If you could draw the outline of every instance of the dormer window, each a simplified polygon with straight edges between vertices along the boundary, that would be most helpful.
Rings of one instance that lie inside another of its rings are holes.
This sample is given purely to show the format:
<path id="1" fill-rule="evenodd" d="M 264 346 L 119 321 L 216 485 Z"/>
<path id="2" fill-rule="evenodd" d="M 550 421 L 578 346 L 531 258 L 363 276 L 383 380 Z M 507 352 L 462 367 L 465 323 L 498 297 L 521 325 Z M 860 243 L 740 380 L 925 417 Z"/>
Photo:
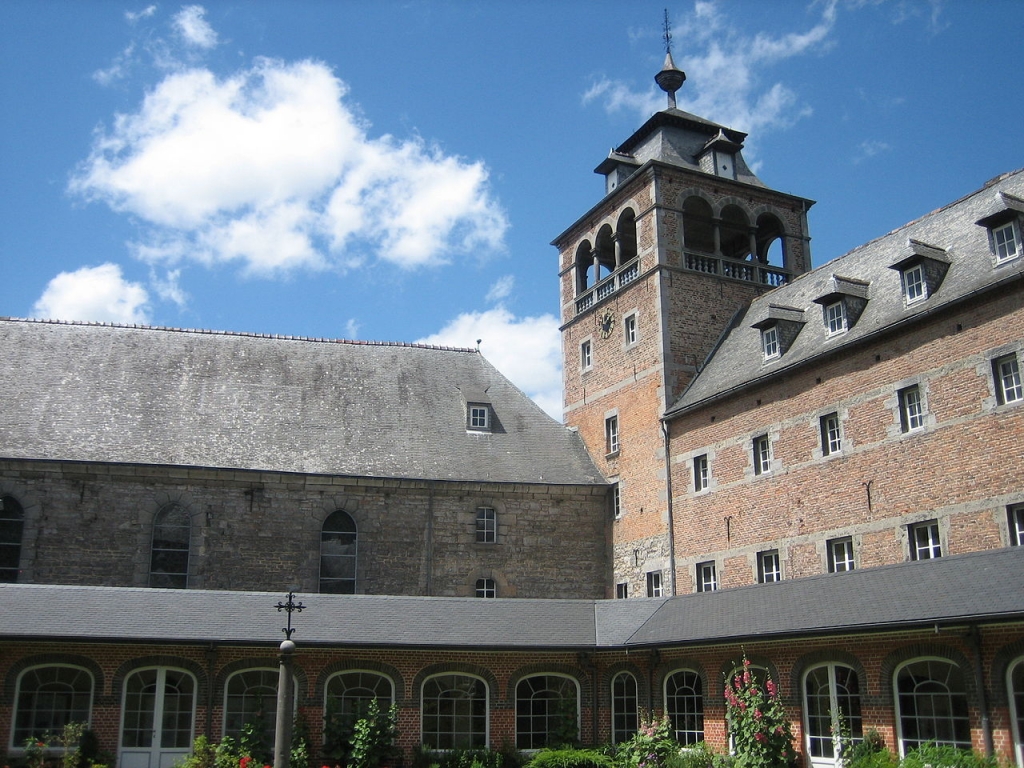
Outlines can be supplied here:
<path id="1" fill-rule="evenodd" d="M 763 355 L 765 360 L 776 358 L 781 354 L 780 350 L 778 329 L 778 325 L 772 325 L 762 329 L 761 334 Z"/>
<path id="2" fill-rule="evenodd" d="M 1023 253 L 1021 231 L 1024 218 L 1024 199 L 1000 191 L 996 196 L 995 211 L 975 222 L 987 229 L 989 233 L 990 247 L 995 257 L 997 265 L 1016 259 Z"/>
<path id="3" fill-rule="evenodd" d="M 824 310 L 824 316 L 827 336 L 832 336 L 844 333 L 847 329 L 847 317 L 844 302 L 841 300 L 825 305 Z"/>
<path id="4" fill-rule="evenodd" d="M 911 304 L 923 300 L 927 298 L 927 286 L 924 279 L 924 271 L 921 263 L 916 265 L 902 271 L 902 279 L 904 296 L 907 304 Z"/>
<path id="5" fill-rule="evenodd" d="M 899 271 L 904 302 L 906 306 L 925 301 L 938 290 L 950 266 L 950 261 L 944 249 L 910 238 L 907 242 L 908 254 L 889 267 Z"/>
<path id="6" fill-rule="evenodd" d="M 490 414 L 490 407 L 486 404 L 470 404 L 468 408 L 468 429 L 475 431 L 489 431 L 491 423 Z"/>
<path id="7" fill-rule="evenodd" d="M 762 355 L 765 362 L 776 360 L 785 354 L 796 338 L 804 324 L 804 311 L 795 308 L 778 305 L 769 304 L 767 308 L 766 317 L 751 326 L 760 332 L 760 338 Z"/>

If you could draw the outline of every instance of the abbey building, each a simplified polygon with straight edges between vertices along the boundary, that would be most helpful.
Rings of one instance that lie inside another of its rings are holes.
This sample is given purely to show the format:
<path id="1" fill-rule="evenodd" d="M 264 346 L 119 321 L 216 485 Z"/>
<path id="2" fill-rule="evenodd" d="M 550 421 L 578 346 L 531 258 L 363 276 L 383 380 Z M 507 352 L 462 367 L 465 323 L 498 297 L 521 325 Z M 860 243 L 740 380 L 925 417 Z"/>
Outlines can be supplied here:
<path id="1" fill-rule="evenodd" d="M 188 751 L 194 736 L 236 734 L 276 692 L 281 617 L 273 606 L 293 588 L 307 607 L 295 620 L 297 704 L 317 750 L 324 744 L 323 716 L 373 698 L 398 704 L 401 748 L 543 747 L 567 717 L 584 745 L 623 741 L 636 731 L 641 709 L 668 716 L 680 743 L 729 748 L 722 685 L 743 652 L 781 687 L 806 766 L 834 768 L 837 724 L 857 737 L 874 728 L 897 753 L 931 740 L 999 755 L 1024 767 L 1024 251 L 1024 171 L 1013 172 L 813 270 L 807 199 L 771 189 L 742 160 L 744 134 L 675 108 L 674 93 L 684 79 L 669 57 L 658 78 L 670 102 L 598 164 L 605 195 L 557 238 L 566 426 L 548 418 L 474 350 L 11 319 L 0 319 L 5 394 L 0 408 L 0 739 L 11 761 L 24 756 L 24 742 L 71 721 L 86 721 L 121 768 L 166 768 Z"/>

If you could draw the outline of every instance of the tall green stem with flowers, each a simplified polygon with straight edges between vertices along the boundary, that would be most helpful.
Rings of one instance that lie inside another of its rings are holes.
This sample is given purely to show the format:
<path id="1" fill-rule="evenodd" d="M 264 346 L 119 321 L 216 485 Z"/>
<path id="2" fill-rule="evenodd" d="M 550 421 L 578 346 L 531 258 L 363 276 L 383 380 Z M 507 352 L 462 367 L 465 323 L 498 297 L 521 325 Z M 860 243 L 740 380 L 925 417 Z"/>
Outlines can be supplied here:
<path id="1" fill-rule="evenodd" d="M 791 727 L 779 695 L 778 687 L 770 677 L 765 675 L 762 684 L 745 653 L 741 662 L 726 682 L 724 693 L 727 713 L 739 768 L 781 768 L 792 762 L 795 757 Z"/>

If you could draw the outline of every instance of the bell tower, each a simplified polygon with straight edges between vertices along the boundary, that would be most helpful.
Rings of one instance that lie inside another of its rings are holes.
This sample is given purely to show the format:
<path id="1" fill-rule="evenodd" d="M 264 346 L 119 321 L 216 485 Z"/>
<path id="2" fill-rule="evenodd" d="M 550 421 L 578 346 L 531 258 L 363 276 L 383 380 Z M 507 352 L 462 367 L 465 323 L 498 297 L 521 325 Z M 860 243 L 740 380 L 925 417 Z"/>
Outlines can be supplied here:
<path id="1" fill-rule="evenodd" d="M 672 553 L 668 543 L 677 522 L 672 519 L 662 416 L 688 385 L 737 311 L 758 295 L 783 284 L 811 268 L 806 214 L 813 201 L 770 189 L 748 168 L 741 153 L 746 134 L 677 109 L 675 95 L 687 77 L 674 65 L 667 33 L 666 59 L 656 79 L 669 101 L 594 169 L 605 178 L 605 197 L 553 241 L 559 252 L 564 408 L 565 423 L 577 428 L 600 468 L 612 484 L 613 572 L 608 589 L 608 597 L 662 596 L 674 593 Z"/>

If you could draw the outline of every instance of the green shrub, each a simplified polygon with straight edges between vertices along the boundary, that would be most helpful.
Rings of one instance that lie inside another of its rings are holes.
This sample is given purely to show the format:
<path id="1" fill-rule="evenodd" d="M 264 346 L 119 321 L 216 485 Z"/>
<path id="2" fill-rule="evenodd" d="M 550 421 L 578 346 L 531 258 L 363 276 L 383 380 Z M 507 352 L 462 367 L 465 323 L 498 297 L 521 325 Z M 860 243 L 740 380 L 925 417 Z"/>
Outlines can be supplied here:
<path id="1" fill-rule="evenodd" d="M 597 750 L 573 748 L 563 748 L 559 749 L 543 749 L 537 752 L 525 768 L 613 768 L 614 762 L 611 757 Z"/>
<path id="2" fill-rule="evenodd" d="M 615 753 L 615 763 L 622 768 L 661 768 L 666 765 L 668 759 L 678 754 L 681 746 L 674 738 L 673 728 L 668 718 L 656 719 L 641 711 L 637 732 L 628 740 L 620 744 Z"/>
<path id="3" fill-rule="evenodd" d="M 664 763 L 664 768 L 724 768 L 732 762 L 728 755 L 716 755 L 703 741 L 695 744 L 686 746 L 669 756 Z"/>
<path id="4" fill-rule="evenodd" d="M 967 768 L 998 768 L 999 763 L 995 757 L 988 758 L 978 754 L 972 750 L 962 749 L 948 745 L 938 745 L 934 743 L 929 743 L 908 752 L 900 763 L 900 768 Z"/>

